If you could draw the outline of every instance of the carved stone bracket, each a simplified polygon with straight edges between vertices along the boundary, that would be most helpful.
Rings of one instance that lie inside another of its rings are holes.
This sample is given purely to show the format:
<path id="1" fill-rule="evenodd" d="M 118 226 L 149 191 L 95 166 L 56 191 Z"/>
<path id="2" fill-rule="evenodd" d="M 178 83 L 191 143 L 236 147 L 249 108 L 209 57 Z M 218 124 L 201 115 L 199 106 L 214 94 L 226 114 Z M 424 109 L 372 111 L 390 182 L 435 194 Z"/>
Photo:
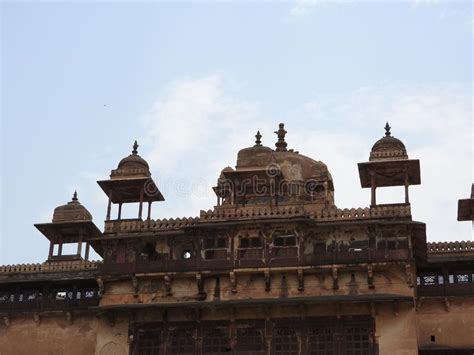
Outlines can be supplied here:
<path id="1" fill-rule="evenodd" d="M 235 272 L 231 271 L 229 274 L 231 286 L 231 292 L 233 293 L 237 293 L 237 289 L 236 278 Z"/>
<path id="2" fill-rule="evenodd" d="M 413 275 L 411 265 L 410 263 L 406 263 L 405 266 L 405 271 L 406 281 L 409 286 L 411 287 L 415 286 L 413 284 Z"/>
<path id="3" fill-rule="evenodd" d="M 336 290 L 339 288 L 338 281 L 338 271 L 337 267 L 333 267 L 332 270 L 333 285 L 333 289 Z"/>
<path id="4" fill-rule="evenodd" d="M 39 314 L 38 313 L 34 313 L 33 316 L 33 318 L 36 324 L 37 325 L 39 326 L 41 322 L 41 318 Z"/>
<path id="5" fill-rule="evenodd" d="M 271 271 L 267 270 L 264 272 L 265 284 L 265 291 L 267 292 L 271 291 L 271 281 L 270 272 Z"/>
<path id="6" fill-rule="evenodd" d="M 367 280 L 369 289 L 374 289 L 375 287 L 374 283 L 373 282 L 373 268 L 372 264 L 369 264 L 367 268 Z"/>
<path id="7" fill-rule="evenodd" d="M 220 277 L 218 276 L 216 276 L 215 280 L 215 284 L 214 297 L 216 300 L 220 299 L 221 294 L 220 283 Z"/>
<path id="8" fill-rule="evenodd" d="M 300 267 L 297 272 L 298 274 L 298 291 L 304 291 L 304 274 L 302 269 Z"/>
<path id="9" fill-rule="evenodd" d="M 134 297 L 138 297 L 139 287 L 139 282 L 136 276 L 134 275 L 132 275 L 131 280 L 134 291 Z"/>
<path id="10" fill-rule="evenodd" d="M 171 286 L 171 277 L 169 275 L 165 275 L 164 277 L 164 281 L 165 287 L 166 296 L 170 296 L 172 295 Z"/>
<path id="11" fill-rule="evenodd" d="M 11 325 L 11 320 L 9 316 L 4 316 L 3 319 L 5 326 L 8 327 Z"/>

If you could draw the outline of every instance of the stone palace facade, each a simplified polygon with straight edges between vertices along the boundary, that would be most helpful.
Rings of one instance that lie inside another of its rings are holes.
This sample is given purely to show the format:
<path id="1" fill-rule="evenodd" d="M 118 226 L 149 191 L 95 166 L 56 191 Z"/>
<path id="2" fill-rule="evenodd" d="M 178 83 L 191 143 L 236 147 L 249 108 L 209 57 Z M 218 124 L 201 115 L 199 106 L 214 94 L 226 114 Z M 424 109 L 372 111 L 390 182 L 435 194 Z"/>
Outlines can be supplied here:
<path id="1" fill-rule="evenodd" d="M 121 160 L 108 179 L 97 182 L 109 199 L 103 231 L 95 225 L 91 215 L 74 194 L 71 201 L 55 209 L 52 222 L 34 225 L 51 243 L 45 263 L 0 266 L 0 355 L 33 354 L 96 354 L 104 355 L 189 354 L 282 355 L 297 354 L 326 355 L 349 354 L 359 355 L 474 354 L 474 245 L 472 241 L 461 242 L 427 243 L 425 223 L 412 220 L 408 186 L 421 184 L 419 160 L 409 158 L 404 144 L 392 135 L 387 123 L 384 136 L 373 145 L 368 161 L 358 164 L 361 187 L 371 189 L 370 207 L 341 209 L 335 206 L 333 179 L 325 164 L 287 148 L 285 125 L 280 124 L 274 149 L 262 145 L 259 131 L 254 145 L 239 151 L 235 168 L 227 167 L 221 171 L 214 189 L 217 201 L 213 210 L 201 211 L 197 218 L 151 219 L 151 204 L 165 200 L 156 182 L 152 180 L 148 163 L 138 155 L 136 142 L 130 155 Z M 392 204 L 377 204 L 377 189 L 391 186 L 404 186 L 404 201 Z M 474 221 L 474 195 L 459 202 L 458 220 Z M 122 218 L 122 206 L 129 203 L 138 204 L 137 219 Z M 69 256 L 62 250 L 65 244 L 74 244 L 76 252 Z M 89 261 L 90 247 L 103 258 L 99 261 Z"/>

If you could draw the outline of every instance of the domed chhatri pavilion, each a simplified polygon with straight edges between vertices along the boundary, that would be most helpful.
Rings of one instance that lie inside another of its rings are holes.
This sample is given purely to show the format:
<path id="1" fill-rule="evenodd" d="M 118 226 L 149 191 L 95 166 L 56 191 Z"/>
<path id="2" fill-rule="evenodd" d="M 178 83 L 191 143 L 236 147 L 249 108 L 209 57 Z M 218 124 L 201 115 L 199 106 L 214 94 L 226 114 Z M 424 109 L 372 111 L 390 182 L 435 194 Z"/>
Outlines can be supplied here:
<path id="1" fill-rule="evenodd" d="M 395 355 L 474 354 L 474 246 L 472 242 L 426 243 L 426 224 L 412 220 L 408 186 L 421 184 L 419 160 L 409 159 L 405 144 L 394 136 L 387 122 L 384 136 L 373 145 L 368 160 L 358 164 L 361 187 L 372 189 L 369 207 L 339 208 L 335 203 L 333 179 L 326 164 L 289 149 L 284 124 L 279 125 L 274 149 L 263 145 L 258 131 L 255 144 L 238 152 L 236 166 L 223 168 L 213 189 L 217 197 L 214 208 L 191 218 L 152 219 L 152 203 L 165 200 L 151 174 L 149 164 L 139 155 L 136 140 L 131 154 L 122 159 L 107 179 L 97 182 L 108 198 L 103 231 L 96 226 L 89 211 L 80 203 L 76 191 L 71 201 L 55 209 L 51 223 L 34 224 L 51 243 L 45 263 L 0 266 L 0 354 L 135 354 L 230 354 L 243 355 L 322 354 Z M 388 204 L 378 204 L 376 193 L 381 187 L 404 186 L 404 199 Z M 474 191 L 470 198 L 459 200 L 458 221 L 474 220 Z M 122 206 L 131 203 L 139 208 L 133 218 L 122 218 Z M 89 261 L 91 247 L 100 257 L 101 261 Z"/>

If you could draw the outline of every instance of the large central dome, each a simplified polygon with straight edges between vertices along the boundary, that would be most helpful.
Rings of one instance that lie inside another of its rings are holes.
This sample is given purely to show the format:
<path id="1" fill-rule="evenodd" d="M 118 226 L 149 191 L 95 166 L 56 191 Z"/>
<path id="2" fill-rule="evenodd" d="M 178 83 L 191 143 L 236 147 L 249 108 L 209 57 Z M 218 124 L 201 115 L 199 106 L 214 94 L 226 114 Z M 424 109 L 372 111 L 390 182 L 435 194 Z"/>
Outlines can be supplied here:
<path id="1" fill-rule="evenodd" d="M 328 177 L 332 181 L 330 174 L 327 167 L 324 163 L 313 159 L 293 151 L 275 151 L 268 147 L 262 146 L 253 146 L 255 147 L 244 148 L 238 152 L 236 170 L 237 171 L 263 168 L 271 174 L 272 169 L 279 168 L 282 178 L 288 181 L 298 181 L 303 182 L 312 179 L 322 177 Z"/>
<path id="2" fill-rule="evenodd" d="M 255 146 L 242 149 L 238 152 L 235 170 L 229 167 L 222 170 L 215 190 L 217 195 L 223 199 L 223 206 L 246 205 L 267 205 L 272 203 L 278 205 L 296 205 L 307 204 L 327 207 L 334 204 L 334 190 L 332 178 L 325 164 L 303 155 L 292 149 L 288 150 L 285 138 L 286 133 L 283 123 L 279 125 L 279 130 L 275 132 L 278 136 L 275 150 L 262 145 L 260 140 L 261 134 L 257 132 Z"/>

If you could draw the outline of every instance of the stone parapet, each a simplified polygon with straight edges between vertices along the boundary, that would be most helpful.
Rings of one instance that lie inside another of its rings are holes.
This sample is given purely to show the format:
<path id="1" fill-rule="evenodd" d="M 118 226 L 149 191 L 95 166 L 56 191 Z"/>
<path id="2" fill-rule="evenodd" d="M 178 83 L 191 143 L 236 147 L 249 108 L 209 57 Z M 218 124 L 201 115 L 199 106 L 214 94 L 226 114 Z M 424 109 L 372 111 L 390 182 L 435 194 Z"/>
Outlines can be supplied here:
<path id="1" fill-rule="evenodd" d="M 51 272 L 72 271 L 77 270 L 79 271 L 96 270 L 98 265 L 102 262 L 98 261 L 82 261 L 78 260 L 76 261 L 68 261 L 50 262 L 40 263 L 26 264 L 4 265 L 0 265 L 0 274 L 21 273 L 38 273 Z"/>
<path id="2" fill-rule="evenodd" d="M 429 254 L 436 254 L 457 253 L 470 252 L 474 253 L 474 242 L 470 241 L 455 241 L 453 242 L 435 242 L 427 243 L 428 251 Z"/>
<path id="3" fill-rule="evenodd" d="M 203 223 L 209 223 L 227 220 L 266 219 L 273 219 L 297 217 L 320 221 L 338 221 L 367 219 L 390 218 L 396 218 L 411 219 L 411 210 L 409 204 L 394 204 L 390 205 L 378 205 L 364 208 L 338 209 L 337 208 L 319 211 L 307 211 L 302 206 L 268 207 L 247 207 L 225 209 L 221 208 L 206 211 L 201 210 L 199 217 L 191 217 L 150 220 L 132 219 L 114 220 L 106 221 L 105 226 L 104 233 L 137 232 L 161 230 L 166 231 L 178 230 L 185 227 L 194 226 Z"/>

